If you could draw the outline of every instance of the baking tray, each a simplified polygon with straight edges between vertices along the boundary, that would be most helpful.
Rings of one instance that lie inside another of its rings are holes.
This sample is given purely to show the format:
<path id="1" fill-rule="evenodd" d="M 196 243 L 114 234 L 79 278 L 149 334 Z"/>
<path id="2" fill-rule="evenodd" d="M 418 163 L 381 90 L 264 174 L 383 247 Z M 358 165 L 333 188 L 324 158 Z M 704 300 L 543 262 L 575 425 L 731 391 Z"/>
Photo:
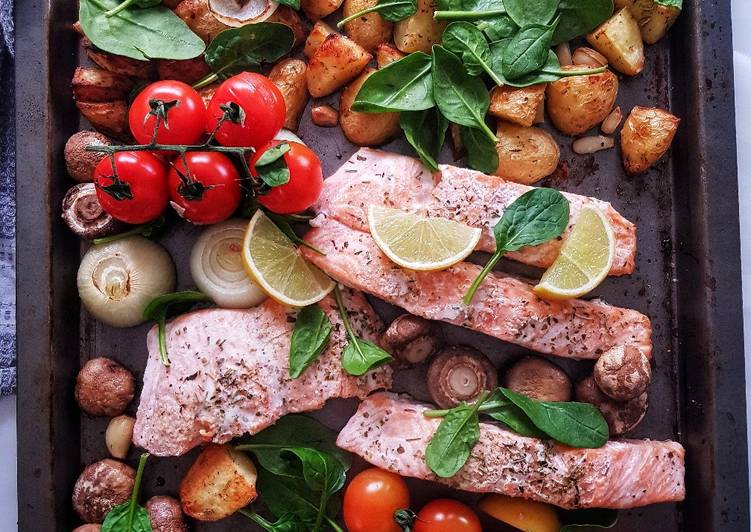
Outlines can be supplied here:
<path id="1" fill-rule="evenodd" d="M 639 249 L 636 272 L 629 278 L 610 278 L 597 292 L 614 304 L 638 309 L 652 317 L 654 329 L 654 372 L 649 412 L 634 436 L 679 440 L 687 449 L 687 500 L 681 504 L 664 504 L 623 512 L 615 530 L 723 532 L 749 531 L 748 477 L 741 290 L 730 10 L 729 1 L 687 0 L 683 14 L 667 39 L 647 49 L 647 66 L 643 74 L 622 84 L 618 103 L 627 111 L 635 104 L 666 106 L 683 119 L 670 159 L 640 177 L 626 178 L 615 150 L 584 157 L 571 155 L 566 138 L 558 136 L 567 168 L 544 184 L 605 199 L 638 225 Z M 17 50 L 16 71 L 18 242 L 18 474 L 20 531 L 68 531 L 78 524 L 70 503 L 71 488 L 83 466 L 107 455 L 102 436 L 108 420 L 82 417 L 73 399 L 73 383 L 81 362 L 93 356 L 111 356 L 128 366 L 140 380 L 146 358 L 145 327 L 118 331 L 93 322 L 80 308 L 74 279 L 82 246 L 59 220 L 59 204 L 71 182 L 65 173 L 62 149 L 66 138 L 80 127 L 79 118 L 70 94 L 70 78 L 79 59 L 78 39 L 70 26 L 77 16 L 76 0 L 23 0 L 16 5 Z M 306 117 L 299 133 L 322 157 L 326 173 L 330 173 L 355 150 L 338 131 L 315 128 Z M 175 493 L 179 478 L 196 453 L 181 458 L 151 461 L 144 482 L 144 494 Z M 524 350 L 457 327 L 444 327 L 450 342 L 475 345 L 502 367 Z M 183 223 L 164 242 L 180 267 L 179 286 L 188 287 L 185 247 L 198 231 Z M 425 482 L 411 481 L 415 507 L 440 494 L 471 501 L 476 497 Z M 424 367 L 398 374 L 394 387 L 425 399 Z M 357 406 L 354 401 L 337 400 L 316 416 L 338 429 Z M 196 531 L 252 530 L 250 523 L 238 517 L 215 524 L 193 525 Z M 563 362 L 573 377 L 587 371 L 587 363 Z M 375 303 L 387 321 L 399 313 L 396 308 Z M 495 521 L 484 520 L 485 530 L 512 530 Z M 397 140 L 385 149 L 408 153 L 404 144 Z M 514 272 L 530 273 L 508 262 L 501 266 Z"/>

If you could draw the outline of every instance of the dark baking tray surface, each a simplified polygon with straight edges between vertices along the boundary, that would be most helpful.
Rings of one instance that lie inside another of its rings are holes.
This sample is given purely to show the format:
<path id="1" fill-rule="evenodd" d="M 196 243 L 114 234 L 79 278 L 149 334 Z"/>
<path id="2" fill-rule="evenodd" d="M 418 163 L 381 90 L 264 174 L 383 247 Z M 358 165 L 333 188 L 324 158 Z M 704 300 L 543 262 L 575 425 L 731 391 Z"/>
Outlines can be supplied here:
<path id="1" fill-rule="evenodd" d="M 652 317 L 654 328 L 654 372 L 649 413 L 634 436 L 678 440 L 687 447 L 687 500 L 681 504 L 665 504 L 623 512 L 616 530 L 722 532 L 749 531 L 748 481 L 743 344 L 730 11 L 729 1 L 687 0 L 683 15 L 666 40 L 647 48 L 646 72 L 621 84 L 619 103 L 626 111 L 636 104 L 666 106 L 683 119 L 670 159 L 641 176 L 627 179 L 613 150 L 586 157 L 571 155 L 567 140 L 560 137 L 569 177 L 549 180 L 548 185 L 605 199 L 638 225 L 639 250 L 636 273 L 629 278 L 610 278 L 597 293 L 614 304 L 636 308 Z M 21 531 L 70 531 L 78 522 L 70 504 L 71 487 L 84 465 L 106 456 L 103 435 L 107 420 L 82 417 L 73 399 L 73 384 L 80 362 L 94 356 L 111 356 L 127 365 L 140 377 L 146 360 L 145 326 L 135 330 L 114 330 L 95 323 L 79 310 L 75 278 L 81 246 L 59 220 L 59 204 L 71 182 L 64 171 L 62 148 L 67 137 L 79 127 L 79 118 L 70 94 L 70 78 L 79 58 L 78 38 L 69 26 L 76 18 L 76 0 L 24 0 L 16 5 L 17 40 L 18 348 L 19 361 L 18 442 L 19 519 Z M 321 155 L 328 174 L 355 150 L 337 130 L 319 130 L 306 121 L 299 134 Z M 178 480 L 195 453 L 184 458 L 152 460 L 144 484 L 145 494 L 175 493 Z M 524 350 L 448 325 L 445 330 L 451 342 L 472 344 L 489 355 L 500 368 Z M 183 223 L 165 242 L 180 267 L 179 286 L 187 286 L 185 247 L 197 231 Z M 354 401 L 333 401 L 318 416 L 335 429 L 341 426 L 356 406 Z M 412 482 L 415 506 L 439 494 L 471 500 L 472 496 L 423 482 Z M 424 368 L 398 374 L 395 387 L 425 399 Z M 214 524 L 194 526 L 193 530 L 251 530 L 250 524 L 240 517 Z M 586 371 L 586 362 L 563 364 L 573 376 Z M 376 305 L 387 320 L 399 310 L 380 304 Z M 486 520 L 486 530 L 511 530 L 498 522 Z M 405 146 L 398 141 L 385 148 L 405 152 Z"/>

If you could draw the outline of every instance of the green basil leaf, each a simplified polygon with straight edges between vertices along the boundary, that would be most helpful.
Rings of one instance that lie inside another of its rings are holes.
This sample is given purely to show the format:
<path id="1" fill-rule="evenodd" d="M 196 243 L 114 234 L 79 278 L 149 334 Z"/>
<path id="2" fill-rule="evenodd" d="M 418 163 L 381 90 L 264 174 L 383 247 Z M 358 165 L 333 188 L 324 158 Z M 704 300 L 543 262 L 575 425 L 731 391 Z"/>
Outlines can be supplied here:
<path id="1" fill-rule="evenodd" d="M 614 9 L 613 0 L 560 0 L 558 11 L 560 19 L 553 38 L 554 45 L 569 41 L 579 36 L 589 33 L 612 15 Z"/>
<path id="2" fill-rule="evenodd" d="M 118 0 L 80 0 L 79 9 L 79 20 L 84 33 L 96 47 L 104 51 L 142 61 L 161 58 L 178 60 L 195 58 L 204 52 L 205 44 L 173 11 L 161 5 L 146 8 L 132 9 L 125 9 L 112 16 L 105 16 L 106 12 L 116 8 L 121 4 Z"/>
<path id="3" fill-rule="evenodd" d="M 517 250 L 522 247 L 538 245 L 560 235 L 567 228 L 569 221 L 569 202 L 561 193 L 555 190 L 546 188 L 536 188 L 527 192 L 515 200 L 504 212 L 501 219 L 494 228 L 494 233 L 496 241 L 496 251 L 508 252 Z"/>
<path id="4" fill-rule="evenodd" d="M 426 448 L 425 455 L 426 463 L 433 473 L 442 478 L 448 478 L 453 476 L 463 467 L 470 455 L 472 447 L 476 444 L 480 436 L 478 413 L 480 401 L 471 405 L 463 404 L 451 409 L 441 422 Z"/>
<path id="5" fill-rule="evenodd" d="M 424 165 L 433 171 L 438 171 L 437 157 L 444 143 L 446 132 L 449 124 L 436 107 L 427 110 L 402 112 L 400 116 L 400 124 L 407 140 L 417 153 Z"/>
<path id="6" fill-rule="evenodd" d="M 469 167 L 488 174 L 494 173 L 499 168 L 499 158 L 495 143 L 488 139 L 488 137 L 476 129 L 460 126 L 460 133 L 463 144 L 467 152 L 467 162 Z"/>
<path id="7" fill-rule="evenodd" d="M 211 41 L 205 52 L 205 60 L 220 79 L 225 79 L 245 70 L 252 70 L 262 64 L 274 62 L 291 51 L 294 43 L 294 34 L 291 28 L 285 24 L 269 22 L 260 22 L 222 31 Z"/>
<path id="8" fill-rule="evenodd" d="M 505 49 L 502 60 L 502 72 L 504 77 L 509 80 L 513 80 L 538 70 L 544 66 L 547 61 L 555 26 L 534 25 L 525 27 L 510 40 Z"/>
<path id="9" fill-rule="evenodd" d="M 554 18 L 557 11 L 560 0 L 536 0 L 532 1 L 526 0 L 503 0 L 503 4 L 508 14 L 518 26 L 524 27 L 536 24 L 547 24 Z"/>
<path id="10" fill-rule="evenodd" d="M 484 19 L 476 23 L 477 27 L 483 32 L 491 43 L 497 41 L 510 38 L 518 32 L 519 28 L 509 16 L 505 15 L 498 16 Z"/>
<path id="11" fill-rule="evenodd" d="M 311 305 L 299 311 L 291 339 L 289 359 L 289 373 L 292 378 L 298 378 L 317 358 L 327 346 L 332 329 L 332 325 L 326 314 L 316 305 Z"/>
<path id="12" fill-rule="evenodd" d="M 501 387 L 502 394 L 523 411 L 537 427 L 553 439 L 572 447 L 583 448 L 596 448 L 601 447 L 607 443 L 609 435 L 608 426 L 602 415 L 596 407 L 587 403 L 567 402 L 563 403 L 538 401 Z"/>
<path id="13" fill-rule="evenodd" d="M 500 12 L 505 13 L 506 11 L 502 0 L 437 0 L 438 10 L 444 11 L 467 12 L 473 12 L 485 14 L 487 12 Z"/>
<path id="14" fill-rule="evenodd" d="M 353 111 L 372 113 L 425 110 L 435 106 L 432 91 L 433 82 L 431 71 L 431 60 L 429 56 L 421 52 L 415 52 L 373 73 L 364 83 L 356 96 L 352 106 Z"/>
<path id="15" fill-rule="evenodd" d="M 342 366 L 348 374 L 355 376 L 361 376 L 370 370 L 387 363 L 393 360 L 390 354 L 374 344 L 362 339 L 351 336 L 342 354 Z"/>
<path id="16" fill-rule="evenodd" d="M 559 515 L 563 524 L 559 532 L 582 532 L 592 528 L 599 529 L 608 529 L 614 527 L 618 520 L 618 514 L 617 510 L 607 509 L 579 509 L 575 510 L 559 510 Z"/>
<path id="17" fill-rule="evenodd" d="M 474 25 L 469 22 L 451 22 L 446 28 L 442 36 L 442 45 L 448 50 L 460 57 L 468 74 L 475 76 L 479 75 L 484 71 L 494 75 L 490 67 L 490 50 L 487 42 L 481 31 Z"/>
<path id="18" fill-rule="evenodd" d="M 259 469 L 257 479 L 258 491 L 261 495 L 261 500 L 275 517 L 280 518 L 291 513 L 297 516 L 300 521 L 311 524 L 316 520 L 319 509 L 319 494 L 311 491 L 303 478 L 278 476 L 264 469 Z"/>
<path id="19" fill-rule="evenodd" d="M 682 10 L 683 0 L 653 0 L 656 4 L 668 7 L 673 7 Z"/>

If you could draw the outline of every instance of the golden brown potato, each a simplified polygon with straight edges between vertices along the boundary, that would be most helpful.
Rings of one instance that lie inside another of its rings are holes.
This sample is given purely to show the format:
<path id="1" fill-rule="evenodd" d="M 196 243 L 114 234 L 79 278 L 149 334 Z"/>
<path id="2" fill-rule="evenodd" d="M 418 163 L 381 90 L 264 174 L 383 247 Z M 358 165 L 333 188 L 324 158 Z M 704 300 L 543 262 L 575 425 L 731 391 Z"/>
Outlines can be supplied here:
<path id="1" fill-rule="evenodd" d="M 96 130 L 108 136 L 122 140 L 128 140 L 130 137 L 127 120 L 128 107 L 126 100 L 120 100 L 109 102 L 87 102 L 77 101 L 76 105 L 80 112 L 91 124 Z"/>
<path id="2" fill-rule="evenodd" d="M 351 108 L 352 104 L 363 83 L 376 69 L 368 68 L 352 83 L 341 92 L 340 103 L 339 122 L 344 135 L 353 143 L 360 146 L 372 146 L 382 144 L 396 136 L 400 130 L 399 121 L 399 113 L 376 113 L 378 114 L 354 112 Z"/>
<path id="3" fill-rule="evenodd" d="M 371 52 L 380 44 L 390 41 L 393 29 L 393 23 L 385 20 L 376 12 L 371 12 L 352 20 L 345 25 L 345 34 L 368 51 Z M 342 16 L 345 18 L 377 4 L 378 0 L 344 0 Z"/>
<path id="4" fill-rule="evenodd" d="M 446 26 L 445 22 L 434 21 L 433 14 L 437 7 L 437 0 L 417 0 L 417 10 L 415 14 L 395 24 L 394 31 L 394 41 L 397 48 L 406 54 L 418 51 L 430 53 L 432 45 L 440 43 L 442 33 Z"/>
<path id="5" fill-rule="evenodd" d="M 141 78 L 148 78 L 152 76 L 154 64 L 150 61 L 140 61 L 133 59 L 108 53 L 100 50 L 95 49 L 87 38 L 82 38 L 81 43 L 86 52 L 89 59 L 98 66 L 106 70 L 120 75 Z"/>
<path id="6" fill-rule="evenodd" d="M 298 12 L 287 6 L 279 5 L 275 12 L 265 21 L 268 22 L 276 22 L 284 24 L 288 26 L 293 30 L 294 38 L 294 47 L 296 48 L 304 43 L 306 38 L 307 30 L 306 26 Z"/>
<path id="7" fill-rule="evenodd" d="M 405 57 L 405 54 L 401 52 L 388 43 L 382 43 L 376 47 L 375 53 L 376 57 L 376 62 L 379 69 L 384 67 Z"/>
<path id="8" fill-rule="evenodd" d="M 245 454 L 235 450 L 229 445 L 209 444 L 201 453 L 180 483 L 179 496 L 184 513 L 200 521 L 214 521 L 227 517 L 248 504 L 256 498 L 256 469 L 250 458 Z"/>
<path id="9" fill-rule="evenodd" d="M 537 127 L 526 127 L 499 121 L 497 131 L 498 144 L 499 166 L 495 174 L 507 180 L 529 185 L 553 173 L 557 167 L 560 155 L 560 151 L 557 143 L 549 133 Z"/>
<path id="10" fill-rule="evenodd" d="M 310 59 L 329 34 L 339 34 L 331 26 L 324 22 L 319 20 L 313 26 L 306 40 L 303 52 Z"/>
<path id="11" fill-rule="evenodd" d="M 636 20 L 629 9 L 623 8 L 587 36 L 588 42 L 598 51 L 606 57 L 613 68 L 627 75 L 633 76 L 638 74 L 644 69 L 644 47 L 639 27 Z"/>
<path id="12" fill-rule="evenodd" d="M 621 134 L 621 147 L 624 167 L 629 174 L 637 174 L 645 171 L 659 160 L 670 147 L 681 119 L 662 109 L 635 106 L 632 110 L 625 122 Z"/>
<path id="13" fill-rule="evenodd" d="M 344 0 L 301 0 L 301 7 L 309 20 L 316 21 L 331 14 L 339 8 L 342 4 Z"/>
<path id="14" fill-rule="evenodd" d="M 208 65 L 203 58 L 203 56 L 185 60 L 157 60 L 157 74 L 160 80 L 177 80 L 191 85 L 197 81 L 208 75 L 211 71 Z"/>
<path id="15" fill-rule="evenodd" d="M 318 98 L 333 93 L 353 79 L 366 67 L 372 56 L 359 45 L 350 39 L 340 34 L 329 34 L 316 50 L 308 63 L 307 85 L 311 96 Z"/>
<path id="16" fill-rule="evenodd" d="M 653 0 L 616 0 L 615 3 L 617 9 L 628 7 L 636 20 L 639 26 L 643 40 L 649 44 L 654 44 L 664 36 L 677 18 L 681 11 L 678 7 L 672 6 L 666 6 L 658 3 Z"/>
<path id="17" fill-rule="evenodd" d="M 73 91 L 74 99 L 89 102 L 104 102 L 122 99 L 126 99 L 134 84 L 130 78 L 116 74 L 100 68 L 81 67 L 77 67 L 71 83 Z"/>
<path id="18" fill-rule="evenodd" d="M 538 84 L 523 88 L 516 88 L 508 86 L 496 87 L 490 92 L 490 99 L 489 114 L 510 122 L 525 126 L 533 126 L 539 107 L 543 104 L 545 95 L 545 84 Z"/>
<path id="19" fill-rule="evenodd" d="M 174 10 L 175 14 L 185 22 L 193 32 L 206 42 L 208 42 L 219 33 L 229 28 L 227 25 L 217 20 L 211 12 L 208 5 L 208 0 L 183 0 Z"/>
<path id="20" fill-rule="evenodd" d="M 307 66 L 304 61 L 297 59 L 283 59 L 274 66 L 269 74 L 269 78 L 279 89 L 282 94 L 285 103 L 286 111 L 284 127 L 291 130 L 296 131 L 298 127 L 300 118 L 309 98 L 306 77 Z"/>
<path id="21" fill-rule="evenodd" d="M 609 114 L 612 109 L 616 99 L 618 90 L 618 78 L 609 70 L 601 73 L 584 76 L 566 77 L 549 84 L 547 88 L 547 111 L 555 127 L 564 133 L 571 135 L 580 134 L 601 123 Z M 581 66 L 566 66 L 562 70 L 579 69 L 584 68 Z"/>

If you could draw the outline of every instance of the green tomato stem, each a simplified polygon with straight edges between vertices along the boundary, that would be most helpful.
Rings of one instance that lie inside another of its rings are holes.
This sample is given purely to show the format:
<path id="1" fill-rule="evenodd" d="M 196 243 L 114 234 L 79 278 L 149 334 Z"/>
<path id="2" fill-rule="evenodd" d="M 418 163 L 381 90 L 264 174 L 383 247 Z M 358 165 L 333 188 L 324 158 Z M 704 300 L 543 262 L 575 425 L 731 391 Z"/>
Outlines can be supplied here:
<path id="1" fill-rule="evenodd" d="M 586 75 L 598 74 L 606 71 L 608 66 L 603 66 L 598 68 L 590 69 L 571 70 L 553 69 L 541 69 L 540 72 L 548 74 L 555 75 L 562 77 L 587 76 Z"/>
<path id="2" fill-rule="evenodd" d="M 143 453 L 140 457 L 134 482 L 134 486 L 131 495 L 129 506 L 127 522 L 127 529 L 131 530 L 136 507 L 138 504 L 138 498 L 146 462 L 149 456 L 149 453 Z"/>
<path id="3" fill-rule="evenodd" d="M 489 273 L 495 266 L 503 255 L 505 250 L 499 250 L 494 253 L 478 275 L 471 284 L 462 301 L 464 305 L 469 305 L 471 302 L 477 290 Z"/>
<path id="4" fill-rule="evenodd" d="M 503 9 L 495 9 L 497 10 L 475 11 L 462 11 L 440 10 L 434 12 L 434 20 L 475 20 L 494 17 L 494 16 L 505 15 L 507 10 Z"/>
<path id="5" fill-rule="evenodd" d="M 105 17 L 109 18 L 116 15 L 122 11 L 126 9 L 137 0 L 125 0 L 116 7 L 104 13 Z"/>
<path id="6" fill-rule="evenodd" d="M 212 73 L 205 76 L 198 81 L 192 85 L 193 89 L 198 90 L 207 86 L 219 80 L 217 73 Z"/>
<path id="7" fill-rule="evenodd" d="M 142 224 L 144 225 L 139 225 L 127 231 L 113 235 L 108 236 L 94 239 L 92 242 L 95 245 L 100 245 L 109 243 L 117 241 L 131 236 L 140 235 L 145 228 L 152 224 Z"/>

